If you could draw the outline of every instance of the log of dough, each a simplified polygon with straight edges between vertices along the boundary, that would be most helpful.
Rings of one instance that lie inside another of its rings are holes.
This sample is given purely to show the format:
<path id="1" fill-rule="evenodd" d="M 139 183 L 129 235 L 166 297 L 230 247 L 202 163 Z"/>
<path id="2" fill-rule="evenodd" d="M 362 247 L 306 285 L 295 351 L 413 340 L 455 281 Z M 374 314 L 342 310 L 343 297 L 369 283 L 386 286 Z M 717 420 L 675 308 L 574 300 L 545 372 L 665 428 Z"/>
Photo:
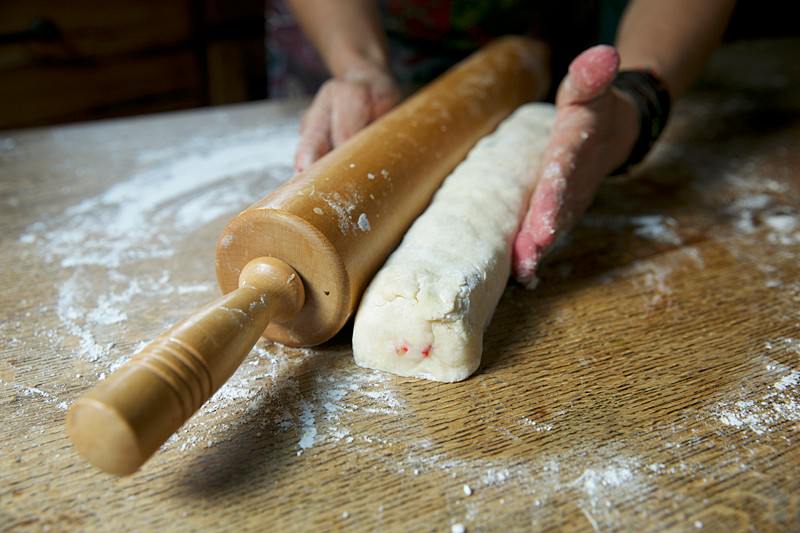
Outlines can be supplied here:
<path id="1" fill-rule="evenodd" d="M 482 354 L 483 334 L 502 294 L 510 273 L 512 240 L 523 217 L 555 113 L 553 105 L 537 103 L 523 106 L 506 119 L 493 134 L 483 138 L 445 181 L 424 213 L 414 222 L 401 243 L 374 278 L 364 293 L 355 320 L 353 335 L 354 358 L 358 365 L 402 375 L 447 382 L 464 380 L 478 368 Z"/>

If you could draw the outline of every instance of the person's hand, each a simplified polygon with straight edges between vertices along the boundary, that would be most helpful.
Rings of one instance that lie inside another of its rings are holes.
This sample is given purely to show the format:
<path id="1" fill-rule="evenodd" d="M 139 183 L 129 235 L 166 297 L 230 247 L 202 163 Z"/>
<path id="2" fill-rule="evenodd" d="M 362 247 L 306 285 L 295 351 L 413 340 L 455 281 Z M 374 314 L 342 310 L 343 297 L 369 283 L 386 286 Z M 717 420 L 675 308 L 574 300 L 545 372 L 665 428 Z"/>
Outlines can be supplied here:
<path id="1" fill-rule="evenodd" d="M 531 197 L 529 207 L 513 246 L 513 262 L 514 274 L 518 281 L 532 288 L 536 282 L 535 274 L 543 256 L 561 234 L 567 232 L 590 204 L 602 179 L 626 161 L 639 134 L 639 118 L 636 106 L 631 98 L 611 85 L 619 67 L 619 55 L 613 47 L 600 45 L 585 51 L 571 63 L 568 74 L 560 85 L 556 100 L 557 112 L 550 140 L 544 153 L 539 171 L 541 177 Z"/>
<path id="2" fill-rule="evenodd" d="M 341 144 L 367 125 L 390 110 L 400 100 L 401 94 L 391 75 L 379 68 L 363 69 L 343 77 L 330 79 L 322 85 L 301 123 L 301 137 L 295 156 L 295 168 L 298 172 L 305 169 L 328 152 Z"/>

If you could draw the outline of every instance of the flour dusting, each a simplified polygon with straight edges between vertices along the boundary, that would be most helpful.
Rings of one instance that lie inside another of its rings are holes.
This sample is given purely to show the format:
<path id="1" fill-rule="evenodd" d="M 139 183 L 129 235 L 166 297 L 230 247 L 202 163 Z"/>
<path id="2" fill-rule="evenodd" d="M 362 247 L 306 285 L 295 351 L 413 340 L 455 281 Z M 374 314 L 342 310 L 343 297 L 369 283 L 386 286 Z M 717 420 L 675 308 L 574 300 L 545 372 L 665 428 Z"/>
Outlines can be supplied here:
<path id="1" fill-rule="evenodd" d="M 120 324 L 128 318 L 124 308 L 135 299 L 151 298 L 171 293 L 213 293 L 213 283 L 174 287 L 167 268 L 156 277 L 126 276 L 125 268 L 142 260 L 168 258 L 174 254 L 176 245 L 200 227 L 224 215 L 231 215 L 244 207 L 265 190 L 265 183 L 275 185 L 291 175 L 289 156 L 297 139 L 292 123 L 273 127 L 242 131 L 225 137 L 195 137 L 173 147 L 139 153 L 132 174 L 101 193 L 68 208 L 59 216 L 32 224 L 19 242 L 34 244 L 47 261 L 56 262 L 72 274 L 59 290 L 58 314 L 71 334 L 80 338 L 82 354 L 92 360 L 100 358 L 106 350 L 94 341 L 90 325 Z M 96 269 L 90 272 L 81 268 L 91 266 L 108 268 L 108 291 L 99 289 Z"/>
<path id="2" fill-rule="evenodd" d="M 52 301 L 60 326 L 36 333 L 56 352 L 71 354 L 76 363 L 92 369 L 95 380 L 104 379 L 147 345 L 146 339 L 134 346 L 116 344 L 120 330 L 128 330 L 131 317 L 173 301 L 191 302 L 186 311 L 218 293 L 213 279 L 205 282 L 176 273 L 173 259 L 199 229 L 233 215 L 292 175 L 291 155 L 297 142 L 297 122 L 291 118 L 274 124 L 212 137 L 199 132 L 171 146 L 138 151 L 128 173 L 107 189 L 67 208 L 63 212 L 29 225 L 17 241 L 63 272 Z M 350 353 L 341 351 L 334 357 L 313 350 L 293 349 L 262 341 L 233 375 L 165 445 L 183 450 L 212 446 L 228 436 L 236 417 L 268 407 L 269 415 L 260 422 L 288 435 L 295 434 L 300 452 L 336 442 L 380 447 L 385 440 L 353 429 L 356 421 L 378 417 L 396 418 L 404 406 L 392 390 L 389 378 L 377 373 L 340 366 Z M 343 232 L 371 231 L 367 214 L 355 211 L 361 198 L 336 194 L 322 198 L 337 218 Z M 62 410 L 67 403 L 46 390 L 10 383 L 22 398 L 36 398 Z M 320 365 L 327 370 L 314 375 L 309 385 L 300 385 L 302 369 Z M 65 172 L 82 172 L 67 159 L 61 164 Z M 60 133 L 52 141 L 69 140 Z M 169 321 L 154 325 L 165 329 Z"/>
<path id="3" fill-rule="evenodd" d="M 358 218 L 357 225 L 360 230 L 364 232 L 367 232 L 371 230 L 371 226 L 366 213 L 361 213 Z"/>
<path id="4" fill-rule="evenodd" d="M 769 358 L 765 369 L 772 375 L 782 374 L 776 381 L 763 387 L 752 385 L 744 386 L 739 392 L 737 397 L 719 402 L 712 407 L 711 412 L 716 419 L 725 426 L 748 430 L 759 436 L 774 431 L 781 423 L 800 421 L 800 372 Z M 766 347 L 770 355 L 775 355 L 780 350 L 790 354 L 794 349 L 793 339 L 783 338 L 767 342 Z"/>
<path id="5" fill-rule="evenodd" d="M 120 331 L 128 328 L 131 312 L 140 313 L 166 301 L 171 295 L 183 296 L 176 301 L 206 302 L 218 293 L 214 280 L 177 280 L 172 258 L 187 243 L 190 236 L 216 219 L 231 216 L 292 175 L 291 156 L 297 141 L 296 123 L 291 120 L 211 137 L 201 130 L 173 145 L 140 150 L 125 170 L 129 173 L 101 192 L 29 225 L 18 239 L 18 244 L 35 251 L 45 262 L 57 266 L 61 279 L 57 281 L 52 306 L 61 324 L 51 330 L 34 326 L 35 335 L 49 344 L 54 353 L 70 353 L 75 358 L 90 364 L 97 380 L 123 365 L 144 343 L 134 347 L 116 344 Z M 80 176 L 84 169 L 69 159 L 71 138 L 66 131 L 54 130 L 50 141 L 58 151 L 61 142 L 66 155 L 59 165 L 59 172 Z M 247 382 L 232 383 L 211 402 L 234 397 L 237 390 L 255 385 Z M 246 390 L 238 390 L 238 396 L 247 397 Z M 142 261 L 148 261 L 146 268 L 141 268 Z M 47 312 L 47 306 L 42 306 L 40 312 Z M 155 326 L 169 326 L 167 322 Z"/>
<path id="6" fill-rule="evenodd" d="M 656 428 L 658 450 L 643 451 L 638 440 L 625 433 L 608 440 L 593 435 L 563 438 L 571 421 L 548 415 L 514 416 L 509 425 L 488 438 L 565 443 L 562 450 L 543 444 L 540 454 L 505 454 L 502 445 L 482 454 L 424 429 L 408 431 L 401 425 L 413 420 L 415 404 L 404 395 L 420 391 L 388 375 L 352 367 L 350 349 L 300 350 L 261 340 L 232 377 L 164 447 L 197 454 L 244 433 L 279 443 L 273 450 L 255 444 L 256 462 L 288 449 L 292 461 L 312 461 L 325 450 L 344 448 L 377 475 L 401 477 L 399 487 L 449 480 L 445 498 L 453 529 L 470 530 L 507 499 L 532 530 L 541 529 L 548 504 L 571 505 L 595 531 L 625 528 L 626 508 L 651 519 L 658 510 L 650 498 L 656 490 L 688 482 L 699 484 L 731 478 L 751 468 L 750 448 L 728 449 L 724 454 L 692 462 L 692 454 L 711 439 L 674 437 L 682 423 Z M 215 281 L 177 272 L 176 259 L 198 231 L 233 215 L 292 174 L 290 156 L 297 140 L 295 120 L 211 138 L 199 131 L 175 145 L 140 152 L 128 176 L 112 176 L 116 184 L 63 211 L 27 226 L 13 245 L 38 255 L 57 274 L 49 301 L 31 313 L 55 313 L 60 325 L 47 329 L 23 320 L 46 350 L 71 356 L 75 368 L 67 371 L 84 387 L 116 370 L 147 343 L 117 345 L 118 331 L 131 329 L 132 318 L 148 312 L 157 317 L 179 300 L 189 306 L 211 299 L 217 292 Z M 800 220 L 788 187 L 777 178 L 762 175 L 757 161 L 750 166 L 736 161 L 722 172 L 715 162 L 713 180 L 688 185 L 708 204 L 708 242 L 693 239 L 694 226 L 677 213 L 660 213 L 651 208 L 637 212 L 588 215 L 581 224 L 621 233 L 659 254 L 612 269 L 602 281 L 625 279 L 638 286 L 648 312 L 659 312 L 680 294 L 678 276 L 695 275 L 716 257 L 704 254 L 705 246 L 741 241 L 775 244 L 774 254 L 760 259 L 752 277 L 763 276 L 767 288 L 797 299 L 800 284 L 783 276 L 775 258 L 793 259 L 800 241 Z M 760 379 L 735 384 L 698 410 L 697 418 L 726 443 L 744 441 L 774 444 L 784 429 L 800 421 L 800 373 L 796 368 L 800 339 L 775 336 L 751 354 Z M 61 417 L 68 404 L 64 399 L 76 389 L 31 381 L 29 387 L 13 381 L 17 376 L 0 381 L 17 410 L 45 407 Z M 316 216 L 332 216 L 344 235 L 372 230 L 358 198 L 343 194 L 323 198 Z M 8 346 L 24 354 L 24 334 L 7 335 Z M 366 174 L 365 180 L 391 180 L 386 169 Z M 13 139 L 0 139 L 0 151 L 15 149 Z M 688 524 L 700 529 L 704 522 L 690 518 Z M 7 206 L 19 205 L 18 198 L 7 198 Z M 697 157 L 691 150 L 679 157 Z"/>
<path id="7" fill-rule="evenodd" d="M 678 221 L 671 217 L 659 214 L 624 215 L 593 212 L 589 212 L 578 222 L 581 226 L 593 228 L 603 228 L 618 231 L 623 231 L 627 229 L 632 229 L 635 236 L 645 239 L 673 246 L 679 246 L 684 243 L 678 232 Z"/>
<path id="8" fill-rule="evenodd" d="M 220 138 L 196 138 L 167 150 L 138 154 L 138 164 L 132 174 L 100 194 L 67 208 L 61 215 L 49 220 L 32 224 L 20 238 L 21 243 L 38 243 L 39 249 L 48 261 L 56 261 L 63 267 L 95 265 L 114 269 L 134 261 L 172 256 L 176 242 L 206 223 L 242 208 L 258 197 L 252 190 L 257 186 L 263 193 L 265 179 L 275 185 L 291 175 L 289 158 L 298 135 L 289 127 L 274 127 L 247 131 Z"/>
<path id="9" fill-rule="evenodd" d="M 667 244 L 678 246 L 682 244 L 682 240 L 676 231 L 677 225 L 677 221 L 671 217 L 659 215 L 647 215 L 643 216 L 637 216 L 630 218 L 630 222 L 635 226 L 634 232 L 637 236 Z"/>
<path id="10" fill-rule="evenodd" d="M 787 375 L 783 377 L 777 382 L 773 386 L 776 390 L 783 391 L 790 390 L 796 388 L 800 379 L 800 371 L 793 371 Z"/>
<path id="11" fill-rule="evenodd" d="M 354 232 L 357 228 L 363 231 L 368 231 L 361 226 L 361 218 L 354 222 L 353 217 L 357 207 L 362 200 L 360 193 L 355 192 L 350 196 L 345 195 L 338 192 L 328 193 L 319 193 L 318 191 L 317 195 L 325 202 L 335 215 L 340 232 L 344 235 Z"/>
<path id="12" fill-rule="evenodd" d="M 312 447 L 314 444 L 317 433 L 315 418 L 310 406 L 307 401 L 302 401 L 300 405 L 301 409 L 300 417 L 301 426 L 300 430 L 301 436 L 298 445 L 301 449 L 306 449 Z"/>

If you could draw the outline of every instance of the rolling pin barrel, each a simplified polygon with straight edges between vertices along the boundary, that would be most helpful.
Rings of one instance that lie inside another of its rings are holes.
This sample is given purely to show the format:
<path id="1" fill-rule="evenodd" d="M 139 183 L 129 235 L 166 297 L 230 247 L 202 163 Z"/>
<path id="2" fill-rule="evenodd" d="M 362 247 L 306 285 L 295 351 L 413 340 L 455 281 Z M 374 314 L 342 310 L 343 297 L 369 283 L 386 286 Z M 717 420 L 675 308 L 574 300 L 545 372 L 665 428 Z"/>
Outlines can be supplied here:
<path id="1" fill-rule="evenodd" d="M 224 295 L 154 340 L 136 356 L 72 405 L 67 416 L 67 429 L 79 452 L 98 468 L 123 476 L 136 470 L 231 376 L 261 335 L 292 346 L 311 346 L 332 338 L 352 314 L 366 284 L 429 201 L 442 180 L 460 162 L 472 146 L 518 106 L 541 96 L 547 86 L 542 47 L 526 38 L 501 38 L 468 58 L 366 129 L 233 219 L 222 233 L 217 246 L 217 276 Z"/>
<path id="2" fill-rule="evenodd" d="M 489 133 L 517 107 L 544 94 L 547 86 L 542 47 L 528 38 L 506 37 L 493 42 L 459 64 L 310 167 L 234 218 L 222 233 L 217 246 L 217 279 L 224 293 L 235 288 L 240 270 L 251 258 L 267 255 L 281 258 L 298 270 L 306 286 L 306 307 L 290 321 L 268 326 L 264 336 L 290 346 L 310 346 L 326 341 L 339 331 L 354 311 L 364 288 L 415 218 L 425 209 L 436 189 L 481 137 Z"/>

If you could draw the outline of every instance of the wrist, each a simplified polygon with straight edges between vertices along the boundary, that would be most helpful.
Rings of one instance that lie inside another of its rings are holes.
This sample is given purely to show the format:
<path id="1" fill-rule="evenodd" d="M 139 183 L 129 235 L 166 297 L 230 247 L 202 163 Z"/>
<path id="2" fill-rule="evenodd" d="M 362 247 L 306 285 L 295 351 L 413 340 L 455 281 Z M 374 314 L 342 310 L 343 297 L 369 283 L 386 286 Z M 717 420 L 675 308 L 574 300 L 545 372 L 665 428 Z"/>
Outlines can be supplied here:
<path id="1" fill-rule="evenodd" d="M 376 76 L 390 77 L 390 70 L 385 52 L 378 47 L 372 46 L 363 47 L 343 46 L 338 46 L 331 49 L 338 50 L 326 61 L 332 76 L 336 78 L 360 81 L 370 79 Z"/>
<path id="2" fill-rule="evenodd" d="M 630 168 L 643 160 L 662 133 L 669 117 L 671 106 L 671 96 L 661 79 L 648 69 L 619 71 L 612 85 L 631 103 L 638 112 L 638 135 L 634 142 L 627 159 L 613 174 L 626 173 Z"/>

